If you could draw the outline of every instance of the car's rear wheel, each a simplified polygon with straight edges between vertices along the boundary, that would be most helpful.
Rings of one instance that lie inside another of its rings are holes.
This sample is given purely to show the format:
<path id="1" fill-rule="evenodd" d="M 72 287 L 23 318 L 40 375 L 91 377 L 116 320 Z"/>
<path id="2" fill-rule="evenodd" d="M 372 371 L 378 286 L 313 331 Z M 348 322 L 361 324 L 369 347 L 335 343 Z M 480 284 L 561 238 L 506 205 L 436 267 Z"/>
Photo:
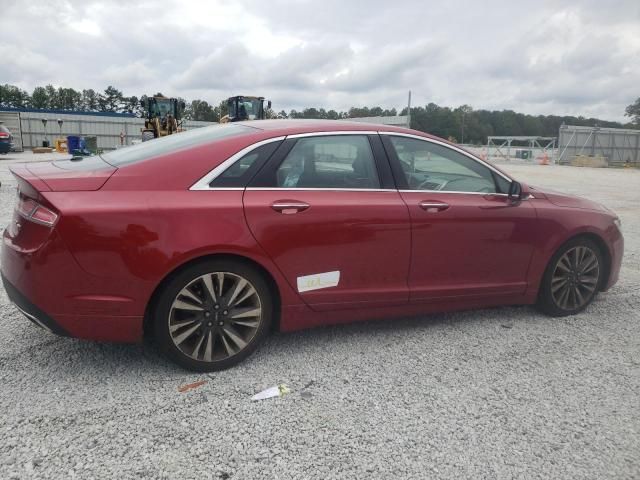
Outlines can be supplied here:
<path id="1" fill-rule="evenodd" d="M 544 275 L 539 296 L 538 305 L 543 312 L 553 316 L 562 316 L 575 314 L 581 311 L 591 303 L 595 297 L 601 284 L 604 267 L 603 257 L 599 247 L 592 241 L 587 238 L 578 238 L 568 242 L 557 251 L 550 261 Z"/>
<path id="2" fill-rule="evenodd" d="M 253 352 L 265 337 L 273 316 L 273 304 L 268 286 L 261 274 L 252 267 L 241 262 L 213 259 L 194 265 L 177 274 L 167 285 L 161 296 L 156 310 L 154 331 L 159 347 L 168 358 L 185 368 L 196 371 L 211 371 L 224 369 L 239 363 Z"/>

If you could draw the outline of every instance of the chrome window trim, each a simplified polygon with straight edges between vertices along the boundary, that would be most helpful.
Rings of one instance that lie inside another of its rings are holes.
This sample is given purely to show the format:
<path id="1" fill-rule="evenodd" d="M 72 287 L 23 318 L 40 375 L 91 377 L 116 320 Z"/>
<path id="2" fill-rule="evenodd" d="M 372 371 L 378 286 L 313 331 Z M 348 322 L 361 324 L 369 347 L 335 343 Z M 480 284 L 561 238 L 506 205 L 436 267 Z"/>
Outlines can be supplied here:
<path id="1" fill-rule="evenodd" d="M 496 196 L 508 198 L 510 195 L 502 193 L 478 192 L 449 191 L 431 190 L 409 190 L 403 189 L 401 190 L 397 190 L 401 193 L 416 193 L 439 194 L 454 194 L 473 195 L 492 196 Z M 524 201 L 529 200 L 536 197 L 530 194 L 525 197 L 520 199 L 520 201 Z"/>
<path id="2" fill-rule="evenodd" d="M 374 131 L 370 131 L 360 130 L 362 131 L 354 130 L 346 130 L 342 131 L 333 131 L 313 132 L 303 133 L 288 135 L 287 138 L 291 138 L 293 139 L 297 138 L 301 138 L 323 136 L 351 135 L 361 135 L 365 136 L 370 135 L 376 135 L 380 132 Z"/>
<path id="3" fill-rule="evenodd" d="M 200 188 L 196 189 L 192 188 L 189 190 L 204 191 L 243 191 L 246 189 L 243 187 L 208 187 L 206 188 Z"/>
<path id="4" fill-rule="evenodd" d="M 260 141 L 252 144 L 244 148 L 221 163 L 193 184 L 189 189 L 193 191 L 204 190 L 229 190 L 233 188 L 215 187 L 209 187 L 210 183 L 238 160 L 255 149 L 266 144 L 284 140 L 287 136 L 279 136 Z M 232 189 L 244 190 L 244 188 L 236 188 L 238 187 Z"/>
<path id="5" fill-rule="evenodd" d="M 361 191 L 370 192 L 399 192 L 395 189 L 381 189 L 359 188 L 340 188 L 308 187 L 304 188 L 290 187 L 247 187 L 246 190 L 249 191 L 346 191 L 363 192 Z"/>
<path id="6" fill-rule="evenodd" d="M 476 157 L 470 153 L 460 148 L 438 140 L 407 133 L 386 131 L 380 131 L 379 134 L 389 136 L 398 136 L 416 139 L 435 144 L 445 147 L 462 154 L 475 161 L 485 166 L 495 173 L 499 175 L 506 180 L 512 183 L 514 180 L 498 170 L 490 164 Z M 469 193 L 467 192 L 459 192 L 462 193 Z"/>
<path id="7" fill-rule="evenodd" d="M 464 194 L 490 196 L 501 196 L 508 197 L 508 194 L 501 193 L 487 192 L 476 192 L 454 191 L 432 190 L 420 190 L 402 189 L 398 192 L 405 193 L 425 193 L 442 194 L 440 193 L 447 194 Z"/>

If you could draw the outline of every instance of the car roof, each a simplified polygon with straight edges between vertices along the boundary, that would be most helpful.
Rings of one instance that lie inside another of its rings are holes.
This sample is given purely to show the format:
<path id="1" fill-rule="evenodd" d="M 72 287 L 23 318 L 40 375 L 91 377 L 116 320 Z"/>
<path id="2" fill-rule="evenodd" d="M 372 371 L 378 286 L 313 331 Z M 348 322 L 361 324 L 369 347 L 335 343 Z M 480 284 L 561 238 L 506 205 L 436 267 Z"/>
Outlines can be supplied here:
<path id="1" fill-rule="evenodd" d="M 329 131 L 383 131 L 407 133 L 433 138 L 437 138 L 425 133 L 405 128 L 388 125 L 342 120 L 291 119 L 275 119 L 271 120 L 257 120 L 238 123 L 241 125 L 264 131 L 274 135 L 291 135 L 305 133 Z"/>

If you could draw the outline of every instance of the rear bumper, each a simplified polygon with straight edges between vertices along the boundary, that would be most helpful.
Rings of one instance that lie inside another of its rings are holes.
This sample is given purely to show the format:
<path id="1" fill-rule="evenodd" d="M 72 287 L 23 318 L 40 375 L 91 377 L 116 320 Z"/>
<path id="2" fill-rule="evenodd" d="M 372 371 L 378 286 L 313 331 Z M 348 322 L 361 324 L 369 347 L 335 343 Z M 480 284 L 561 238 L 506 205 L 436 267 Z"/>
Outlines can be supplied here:
<path id="1" fill-rule="evenodd" d="M 119 296 L 95 294 L 106 290 L 109 294 L 115 288 L 111 282 L 89 275 L 78 266 L 56 233 L 52 234 L 42 247 L 34 251 L 22 251 L 13 243 L 13 239 L 5 230 L 2 240 L 0 272 L 5 289 L 10 299 L 31 321 L 55 334 L 91 340 L 133 343 L 142 340 L 144 306 Z M 126 286 L 127 282 L 119 281 Z"/>
<path id="2" fill-rule="evenodd" d="M 10 300 L 27 318 L 40 327 L 54 334 L 62 336 L 69 336 L 68 332 L 63 328 L 52 318 L 38 307 L 32 303 L 9 282 L 4 275 L 0 273 L 4 288 Z"/>

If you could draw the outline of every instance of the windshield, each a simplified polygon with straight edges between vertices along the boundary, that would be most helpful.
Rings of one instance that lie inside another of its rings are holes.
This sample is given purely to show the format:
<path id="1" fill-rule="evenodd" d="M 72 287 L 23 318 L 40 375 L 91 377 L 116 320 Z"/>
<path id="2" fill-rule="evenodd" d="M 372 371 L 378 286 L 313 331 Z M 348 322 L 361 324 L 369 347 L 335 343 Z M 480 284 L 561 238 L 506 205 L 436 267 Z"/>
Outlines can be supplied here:
<path id="1" fill-rule="evenodd" d="M 103 160 L 113 166 L 118 167 L 150 159 L 217 140 L 248 133 L 253 129 L 234 124 L 224 124 L 199 128 L 155 139 L 109 152 L 102 155 Z"/>
<path id="2" fill-rule="evenodd" d="M 174 113 L 172 111 L 171 101 L 168 99 L 164 100 L 157 100 L 156 103 L 151 103 L 150 108 L 152 116 L 166 117 L 165 116 L 170 113 Z"/>
<path id="3" fill-rule="evenodd" d="M 258 99 L 248 99 L 247 98 L 240 100 L 231 102 L 229 105 L 229 115 L 232 119 L 237 117 L 243 120 L 253 120 L 261 118 L 262 100 Z M 236 102 L 237 104 L 237 111 L 236 108 Z"/>

